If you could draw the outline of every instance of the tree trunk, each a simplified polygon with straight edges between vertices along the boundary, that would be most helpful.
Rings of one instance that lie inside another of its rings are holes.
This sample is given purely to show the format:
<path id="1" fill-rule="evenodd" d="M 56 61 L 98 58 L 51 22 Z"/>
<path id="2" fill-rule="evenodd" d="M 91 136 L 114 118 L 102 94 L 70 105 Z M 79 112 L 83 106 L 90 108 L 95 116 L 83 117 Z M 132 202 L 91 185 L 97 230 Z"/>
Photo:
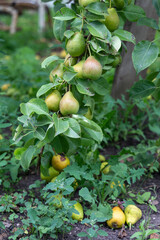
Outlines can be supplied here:
<path id="1" fill-rule="evenodd" d="M 120 98 L 122 94 L 126 94 L 126 90 L 131 88 L 134 82 L 138 80 L 140 75 L 141 75 L 144 79 L 146 74 L 146 70 L 143 71 L 137 76 L 136 72 L 133 66 L 132 59 L 132 52 L 134 48 L 134 46 L 131 42 L 126 44 L 127 48 L 127 53 L 123 52 L 125 51 L 123 49 L 122 56 L 123 60 L 121 65 L 117 68 L 115 75 L 112 91 L 112 95 L 115 99 Z M 129 23 L 127 22 L 125 26 L 125 30 L 130 31 L 136 38 L 136 42 L 142 41 L 143 40 L 147 40 L 152 41 L 154 38 L 155 34 L 155 30 L 152 29 L 146 26 L 137 26 L 135 22 L 133 23 Z M 137 0 L 136 3 L 138 5 L 144 9 L 147 17 L 152 18 L 158 20 L 158 16 L 154 7 L 151 0 L 147 0 L 141 1 L 143 0 Z"/>

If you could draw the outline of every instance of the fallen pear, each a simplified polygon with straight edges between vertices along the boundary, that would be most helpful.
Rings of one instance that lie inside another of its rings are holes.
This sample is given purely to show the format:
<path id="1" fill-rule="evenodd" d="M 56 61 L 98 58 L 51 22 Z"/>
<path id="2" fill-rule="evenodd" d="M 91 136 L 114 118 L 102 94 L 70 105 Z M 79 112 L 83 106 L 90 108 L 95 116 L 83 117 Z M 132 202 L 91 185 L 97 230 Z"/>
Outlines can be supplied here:
<path id="1" fill-rule="evenodd" d="M 85 7 L 90 4 L 95 2 L 99 2 L 101 0 L 79 0 L 79 5 L 83 7 Z"/>
<path id="2" fill-rule="evenodd" d="M 100 154 L 99 155 L 99 159 L 101 162 L 105 162 L 106 160 L 104 156 Z"/>
<path id="3" fill-rule="evenodd" d="M 74 58 L 69 55 L 71 54 L 67 54 L 65 60 L 64 61 L 64 65 L 68 67 L 68 66 L 72 66 L 76 64 L 77 60 L 77 58 Z"/>
<path id="4" fill-rule="evenodd" d="M 59 110 L 59 106 L 61 98 L 61 95 L 59 91 L 58 90 L 54 90 L 53 92 L 46 97 L 45 102 L 49 110 L 51 110 L 55 112 L 57 112 Z"/>
<path id="5" fill-rule="evenodd" d="M 104 22 L 109 31 L 113 32 L 114 31 L 119 27 L 119 23 L 120 23 L 119 17 L 115 8 L 108 8 L 108 13 L 109 15 L 105 17 L 105 22 Z"/>
<path id="6" fill-rule="evenodd" d="M 45 182 L 50 182 L 53 178 L 58 176 L 59 175 L 59 171 L 58 171 L 52 167 L 51 166 L 48 170 L 48 175 L 45 175 L 41 172 L 43 171 L 40 171 L 40 175 L 41 179 L 47 181 Z"/>
<path id="7" fill-rule="evenodd" d="M 120 207 L 117 206 L 112 209 L 113 213 L 112 214 L 112 218 L 109 220 L 107 220 L 107 225 L 111 228 L 115 228 L 113 229 L 117 228 L 121 228 L 125 223 L 125 215 L 123 211 L 122 211 Z"/>
<path id="8" fill-rule="evenodd" d="M 105 175 L 109 173 L 110 169 L 111 166 L 107 164 L 109 163 L 107 162 L 102 162 L 100 167 L 100 171 L 104 173 L 102 174 L 106 174 Z"/>
<path id="9" fill-rule="evenodd" d="M 83 60 L 81 60 L 81 61 L 77 63 L 77 64 L 73 66 L 75 72 L 77 72 L 77 73 L 76 77 L 79 78 L 83 78 L 83 75 L 82 68 L 85 61 Z"/>
<path id="10" fill-rule="evenodd" d="M 67 52 L 73 57 L 77 57 L 83 54 L 85 50 L 85 40 L 83 34 L 80 32 L 76 32 L 68 41 L 66 45 Z"/>
<path id="11" fill-rule="evenodd" d="M 142 213 L 141 208 L 140 210 L 137 206 L 133 205 L 129 205 L 125 208 L 125 212 L 126 222 L 129 226 L 129 227 L 131 230 L 131 226 L 137 222 L 142 216 Z"/>
<path id="12" fill-rule="evenodd" d="M 95 57 L 91 56 L 89 56 L 86 60 L 83 65 L 82 72 L 83 70 L 83 76 L 84 78 L 88 78 L 92 80 L 96 80 L 99 79 L 102 73 L 102 67 L 99 61 L 96 60 Z"/>
<path id="13" fill-rule="evenodd" d="M 71 91 L 69 91 L 65 93 L 60 102 L 60 111 L 63 116 L 65 116 L 71 114 L 76 114 L 78 112 L 79 108 L 79 103 L 74 97 Z"/>
<path id="14" fill-rule="evenodd" d="M 123 9 L 125 4 L 124 0 L 114 0 L 114 3 L 116 7 L 118 10 L 122 10 Z"/>
<path id="15" fill-rule="evenodd" d="M 62 78 L 63 76 L 63 64 L 59 64 L 56 68 L 52 70 L 49 76 L 50 81 L 53 82 L 54 81 L 54 77 L 56 76 Z"/>
<path id="16" fill-rule="evenodd" d="M 52 163 L 53 169 L 54 167 L 57 171 L 61 171 L 69 165 L 70 165 L 70 161 L 68 157 L 60 155 L 54 155 L 52 159 Z"/>
<path id="17" fill-rule="evenodd" d="M 83 209 L 82 205 L 78 202 L 75 204 L 74 203 L 74 208 L 80 213 L 72 213 L 72 219 L 80 221 L 82 220 L 84 216 Z"/>

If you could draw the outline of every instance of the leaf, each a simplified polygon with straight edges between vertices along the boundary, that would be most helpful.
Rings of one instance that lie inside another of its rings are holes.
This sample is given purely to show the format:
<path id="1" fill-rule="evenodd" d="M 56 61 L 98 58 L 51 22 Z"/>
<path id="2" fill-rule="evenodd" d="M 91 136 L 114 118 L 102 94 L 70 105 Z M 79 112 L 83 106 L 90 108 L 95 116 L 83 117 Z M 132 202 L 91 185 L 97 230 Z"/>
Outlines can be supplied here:
<path id="1" fill-rule="evenodd" d="M 68 39 L 70 39 L 74 34 L 74 32 L 70 30 L 66 30 L 68 31 L 65 31 L 64 36 Z"/>
<path id="2" fill-rule="evenodd" d="M 63 75 L 63 79 L 68 83 L 77 75 L 77 73 L 68 71 L 65 71 Z"/>
<path id="3" fill-rule="evenodd" d="M 122 12 L 123 12 L 125 16 L 129 21 L 133 21 L 133 22 L 138 20 L 139 19 L 143 17 L 145 17 L 145 13 L 144 9 L 136 5 L 130 5 L 126 7 L 125 7 Z"/>
<path id="4" fill-rule="evenodd" d="M 159 30 L 159 27 L 155 19 L 144 17 L 142 18 L 140 18 L 137 23 L 137 25 L 145 25 L 156 30 Z"/>
<path id="5" fill-rule="evenodd" d="M 79 192 L 79 196 L 81 196 L 84 200 L 89 202 L 92 203 L 94 202 L 94 200 L 91 195 L 88 189 L 89 188 L 83 187 L 85 188 L 81 188 L 81 190 Z"/>
<path id="6" fill-rule="evenodd" d="M 36 224 L 35 223 L 39 218 L 37 215 L 38 211 L 37 213 L 36 209 L 30 208 L 27 210 L 27 214 L 30 219 L 30 221 L 32 224 Z"/>
<path id="7" fill-rule="evenodd" d="M 66 132 L 69 127 L 69 122 L 68 121 L 64 121 L 63 119 L 57 117 L 57 116 L 54 112 L 53 116 L 53 120 L 55 125 L 55 131 L 56 129 L 55 136 L 57 136 L 62 133 Z"/>
<path id="8" fill-rule="evenodd" d="M 65 21 L 70 20 L 74 18 L 76 18 L 76 14 L 72 9 L 64 7 L 65 8 L 61 8 L 56 14 L 54 18 L 55 19 L 62 21 Z"/>
<path id="9" fill-rule="evenodd" d="M 113 36 L 111 40 L 111 44 L 116 51 L 118 52 L 121 47 L 121 41 L 119 37 L 117 36 Z"/>
<path id="10" fill-rule="evenodd" d="M 20 104 L 20 107 L 22 114 L 29 116 L 33 113 L 35 113 L 39 115 L 44 114 L 44 115 L 48 115 L 49 117 L 49 111 L 44 101 L 45 100 L 39 99 L 33 98 L 35 99 L 31 99 L 28 103 L 24 103 Z"/>
<path id="11" fill-rule="evenodd" d="M 108 236 L 108 233 L 106 231 L 102 230 L 98 230 L 97 232 L 99 236 Z"/>
<path id="12" fill-rule="evenodd" d="M 79 123 L 74 119 L 73 118 L 69 118 L 65 120 L 69 123 L 69 127 L 65 133 L 64 131 L 64 135 L 69 137 L 72 138 L 80 138 L 81 130 Z"/>
<path id="13" fill-rule="evenodd" d="M 42 85 L 40 89 L 38 91 L 36 95 L 38 99 L 41 95 L 43 95 L 44 94 L 54 87 L 54 84 L 53 83 L 49 83 L 49 84 Z"/>
<path id="14" fill-rule="evenodd" d="M 55 18 L 53 26 L 53 32 L 56 39 L 60 41 L 63 41 L 64 37 L 64 33 L 66 29 L 66 22 L 64 21 L 56 20 Z"/>
<path id="15" fill-rule="evenodd" d="M 155 43 L 148 41 L 141 41 L 135 46 L 133 51 L 132 54 L 132 58 L 134 66 L 135 69 L 137 73 L 138 73 L 143 70 L 150 66 L 157 58 L 159 53 L 159 49 L 156 45 Z"/>
<path id="16" fill-rule="evenodd" d="M 28 170 L 34 154 L 36 150 L 35 146 L 29 146 L 27 150 L 22 154 L 21 161 L 21 166 L 22 166 L 24 170 Z"/>
<path id="17" fill-rule="evenodd" d="M 158 0 L 154 0 L 152 1 L 158 15 L 160 18 L 160 1 Z"/>
<path id="18" fill-rule="evenodd" d="M 91 86 L 96 93 L 98 93 L 98 94 L 103 96 L 107 94 L 108 90 L 108 83 L 105 78 L 101 78 L 97 81 L 93 81 L 91 84 Z"/>
<path id="19" fill-rule="evenodd" d="M 94 2 L 96 3 L 92 3 L 87 6 L 86 9 L 90 12 L 97 15 L 102 15 L 104 18 L 105 13 L 106 15 L 108 14 L 107 9 L 107 5 L 105 3 L 101 2 Z"/>
<path id="20" fill-rule="evenodd" d="M 44 68 L 48 67 L 50 64 L 54 62 L 59 60 L 60 61 L 61 61 L 58 56 L 50 56 L 44 60 L 41 64 L 41 67 Z"/>
<path id="21" fill-rule="evenodd" d="M 87 27 L 89 31 L 91 34 L 92 35 L 96 37 L 103 38 L 101 39 L 106 39 L 108 34 L 108 31 L 106 27 L 103 23 L 96 21 L 92 22 L 88 24 L 87 23 Z"/>
<path id="22" fill-rule="evenodd" d="M 132 33 L 125 30 L 119 29 L 118 29 L 114 31 L 114 35 L 118 36 L 122 41 L 133 42 L 131 43 L 136 44 L 136 40 L 134 35 Z"/>
<path id="23" fill-rule="evenodd" d="M 79 92 L 79 93 L 90 96 L 94 96 L 94 93 L 90 92 L 88 89 L 88 84 L 86 87 L 86 83 L 85 85 L 84 81 L 78 81 L 78 84 L 77 82 L 76 87 Z"/>
<path id="24" fill-rule="evenodd" d="M 141 80 L 137 82 L 132 86 L 132 88 L 130 90 L 130 95 L 134 98 L 142 98 L 148 96 L 152 93 L 153 93 L 156 88 L 156 87 L 153 82 L 152 82 L 145 80 Z"/>

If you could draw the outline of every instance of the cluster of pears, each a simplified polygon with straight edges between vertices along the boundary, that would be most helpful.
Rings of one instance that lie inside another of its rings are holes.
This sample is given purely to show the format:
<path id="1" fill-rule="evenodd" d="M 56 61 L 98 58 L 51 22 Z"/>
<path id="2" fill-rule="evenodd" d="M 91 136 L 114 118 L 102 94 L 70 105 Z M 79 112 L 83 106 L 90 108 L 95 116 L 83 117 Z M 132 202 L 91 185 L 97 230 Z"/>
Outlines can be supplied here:
<path id="1" fill-rule="evenodd" d="M 107 225 L 111 228 L 121 228 L 125 223 L 125 221 L 131 230 L 131 226 L 137 222 L 142 216 L 142 211 L 137 206 L 133 205 L 128 205 L 125 209 L 124 213 L 121 208 L 118 206 L 114 207 L 112 210 L 112 218 L 109 220 L 107 220 Z"/>

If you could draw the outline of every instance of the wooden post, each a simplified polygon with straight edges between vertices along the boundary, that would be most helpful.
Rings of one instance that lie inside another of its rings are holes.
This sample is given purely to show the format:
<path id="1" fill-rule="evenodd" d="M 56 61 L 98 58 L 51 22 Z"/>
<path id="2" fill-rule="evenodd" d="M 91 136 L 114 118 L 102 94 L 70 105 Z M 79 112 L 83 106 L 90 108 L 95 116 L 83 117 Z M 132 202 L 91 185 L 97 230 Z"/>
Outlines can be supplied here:
<path id="1" fill-rule="evenodd" d="M 17 21 L 18 17 L 18 11 L 12 7 L 8 6 L 0 6 L 0 11 L 9 13 L 12 17 L 10 28 L 10 33 L 13 34 L 16 32 Z"/>
<path id="2" fill-rule="evenodd" d="M 138 80 L 140 74 L 144 79 L 146 75 L 146 70 L 142 72 L 137 76 L 136 72 L 133 66 L 132 59 L 132 52 L 134 48 L 134 46 L 131 42 L 126 44 L 127 48 L 127 54 L 123 51 L 122 55 L 123 59 L 122 64 L 117 68 L 114 80 L 112 91 L 112 95 L 115 99 L 120 98 L 122 94 L 126 94 L 126 90 L 131 88 L 134 82 Z M 144 40 L 148 40 L 152 41 L 154 38 L 155 34 L 155 30 L 152 29 L 146 26 L 137 26 L 136 23 L 127 23 L 125 27 L 125 30 L 127 30 L 131 32 L 136 38 L 137 42 Z M 151 0 L 147 0 L 141 1 L 143 0 L 137 0 L 136 3 L 138 5 L 144 9 L 147 17 L 156 19 L 158 22 L 158 16 L 153 5 Z"/>

